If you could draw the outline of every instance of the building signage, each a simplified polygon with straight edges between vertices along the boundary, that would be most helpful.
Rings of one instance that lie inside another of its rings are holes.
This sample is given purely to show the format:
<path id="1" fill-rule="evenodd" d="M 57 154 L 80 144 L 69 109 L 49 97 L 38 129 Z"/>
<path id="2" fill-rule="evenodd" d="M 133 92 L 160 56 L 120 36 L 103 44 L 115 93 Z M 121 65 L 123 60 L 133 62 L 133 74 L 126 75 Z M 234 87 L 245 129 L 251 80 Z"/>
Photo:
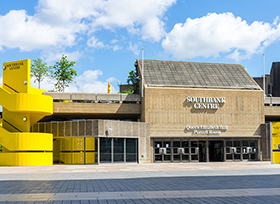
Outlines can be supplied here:
<path id="1" fill-rule="evenodd" d="M 219 109 L 220 104 L 222 104 L 226 103 L 225 98 L 226 97 L 187 97 L 187 102 L 189 103 L 193 103 L 193 107 L 196 109 Z"/>
<path id="2" fill-rule="evenodd" d="M 221 126 L 215 125 L 217 126 L 210 126 L 212 125 L 208 126 L 201 125 L 199 126 L 186 126 L 186 130 L 189 131 L 193 131 L 193 134 L 197 134 L 202 135 L 200 134 L 206 135 L 204 134 L 211 135 L 217 135 L 221 134 L 221 131 L 224 130 L 224 131 L 228 129 L 228 126 L 223 126 L 219 125 Z"/>

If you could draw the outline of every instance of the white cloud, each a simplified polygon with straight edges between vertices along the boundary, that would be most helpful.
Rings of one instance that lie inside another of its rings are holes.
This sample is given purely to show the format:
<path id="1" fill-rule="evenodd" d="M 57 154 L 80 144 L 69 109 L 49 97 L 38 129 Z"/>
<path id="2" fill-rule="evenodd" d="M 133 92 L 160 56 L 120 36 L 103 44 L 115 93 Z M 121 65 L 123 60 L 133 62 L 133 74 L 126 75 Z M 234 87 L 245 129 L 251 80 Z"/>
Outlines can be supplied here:
<path id="1" fill-rule="evenodd" d="M 44 79 L 40 84 L 40 89 L 42 89 L 48 91 L 52 90 L 54 89 L 54 85 L 56 82 L 56 80 L 51 78 L 48 78 L 48 77 Z M 31 79 L 31 87 L 38 88 L 38 82 L 34 80 L 36 79 L 33 76 Z"/>
<path id="2" fill-rule="evenodd" d="M 97 48 L 101 49 L 105 47 L 105 45 L 101 42 L 97 39 L 99 38 L 95 38 L 94 36 L 92 37 L 89 39 L 88 38 L 87 45 L 90 47 Z"/>
<path id="3" fill-rule="evenodd" d="M 107 79 L 107 82 L 111 83 L 117 80 L 116 78 L 112 77 L 111 77 Z"/>
<path id="4" fill-rule="evenodd" d="M 140 54 L 140 50 L 139 46 L 141 46 L 139 44 L 135 44 L 129 43 L 130 45 L 127 49 L 133 52 L 135 56 L 138 56 Z"/>
<path id="5" fill-rule="evenodd" d="M 61 48 L 70 47 L 76 44 L 80 34 L 86 34 L 90 35 L 97 30 L 102 29 L 106 29 L 113 30 L 117 28 L 127 28 L 129 32 L 140 32 L 144 39 L 155 41 L 159 41 L 165 35 L 163 17 L 167 9 L 174 4 L 176 0 L 121 0 L 39 0 L 36 9 L 36 13 L 32 16 L 28 15 L 25 10 L 12 10 L 7 14 L 0 17 L 0 46 L 0 50 L 18 48 L 23 51 L 30 51 L 36 49 L 46 49 L 50 47 Z M 89 46 L 96 46 L 100 48 L 103 46 L 101 42 L 94 43 L 94 37 L 90 39 Z"/>
<path id="6" fill-rule="evenodd" d="M 55 63 L 55 62 L 60 60 L 62 56 L 62 54 L 66 55 L 68 60 L 71 61 L 77 61 L 82 57 L 82 53 L 78 52 L 80 51 L 68 52 L 62 52 L 58 50 L 52 49 L 48 49 L 42 52 L 42 56 L 45 60 L 48 65 L 51 65 Z"/>
<path id="7" fill-rule="evenodd" d="M 235 17 L 232 13 L 224 13 L 220 14 L 212 13 L 204 17 L 193 19 L 188 18 L 184 24 L 179 23 L 175 25 L 171 32 L 167 34 L 166 38 L 162 42 L 162 47 L 168 52 L 172 54 L 179 59 L 193 58 L 199 56 L 208 57 L 212 56 L 217 57 L 221 53 L 229 53 L 228 57 L 237 60 L 249 58 L 255 53 L 262 51 L 267 46 L 280 38 L 280 25 L 265 23 L 256 21 L 249 25 L 247 22 L 239 17 Z"/>
<path id="8" fill-rule="evenodd" d="M 85 70 L 83 74 L 76 77 L 74 81 L 77 83 L 72 83 L 67 89 L 66 87 L 66 92 L 78 92 L 97 93 L 107 93 L 107 86 L 108 88 L 107 82 L 110 82 L 115 81 L 115 78 L 111 77 L 105 82 L 99 81 L 98 78 L 103 74 L 101 70 Z"/>
<path id="9" fill-rule="evenodd" d="M 141 34 L 142 34 L 144 39 L 147 39 L 155 41 L 159 41 L 165 34 L 165 32 L 163 28 L 164 24 L 162 18 L 167 9 L 174 4 L 177 0 L 132 0 L 109 0 L 105 1 L 101 1 L 104 3 L 102 7 L 99 8 L 99 15 L 97 15 L 92 24 L 93 28 L 100 27 L 100 26 L 106 29 L 113 29 L 117 27 L 122 28 L 127 28 L 129 32 L 134 33 L 140 29 Z"/>
<path id="10" fill-rule="evenodd" d="M 113 47 L 113 51 L 121 50 L 123 48 L 117 45 L 116 45 L 114 46 Z"/>
<path id="11" fill-rule="evenodd" d="M 114 39 L 109 42 L 112 44 L 114 44 L 120 41 L 118 39 Z"/>
<path id="12" fill-rule="evenodd" d="M 40 22 L 38 20 L 38 16 L 28 16 L 25 10 L 12 10 L 4 16 L 0 16 L 0 30 L 4 31 L 6 32 L 0 32 L 0 49 L 7 48 L 18 48 L 23 51 L 30 51 L 36 49 L 44 49 L 51 46 L 56 46 L 61 45 L 66 46 L 70 46 L 74 45 L 75 41 L 75 33 L 82 30 L 82 26 L 74 23 L 77 27 L 73 26 L 73 25 L 69 27 L 65 26 L 57 26 Z"/>
<path id="13" fill-rule="evenodd" d="M 279 16 L 278 15 L 275 19 L 274 18 L 273 25 L 277 25 L 279 21 Z"/>

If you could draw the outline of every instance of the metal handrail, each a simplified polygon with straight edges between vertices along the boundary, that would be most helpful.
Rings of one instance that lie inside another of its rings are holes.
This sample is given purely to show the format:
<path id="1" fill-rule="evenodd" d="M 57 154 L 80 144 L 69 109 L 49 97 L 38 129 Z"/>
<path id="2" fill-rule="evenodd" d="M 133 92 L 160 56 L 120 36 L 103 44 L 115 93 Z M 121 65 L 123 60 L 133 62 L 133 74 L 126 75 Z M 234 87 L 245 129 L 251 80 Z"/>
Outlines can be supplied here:
<path id="1" fill-rule="evenodd" d="M 86 102 L 88 101 L 97 103 L 104 102 L 106 102 L 110 101 L 123 103 L 121 102 L 133 102 L 140 103 L 141 101 L 141 95 L 139 94 L 122 94 L 124 93 L 119 94 L 95 93 L 71 93 L 51 92 L 44 92 L 44 95 L 48 95 L 52 97 L 53 97 L 54 101 L 64 101 L 66 100 L 70 102 L 82 102 L 82 101 Z"/>

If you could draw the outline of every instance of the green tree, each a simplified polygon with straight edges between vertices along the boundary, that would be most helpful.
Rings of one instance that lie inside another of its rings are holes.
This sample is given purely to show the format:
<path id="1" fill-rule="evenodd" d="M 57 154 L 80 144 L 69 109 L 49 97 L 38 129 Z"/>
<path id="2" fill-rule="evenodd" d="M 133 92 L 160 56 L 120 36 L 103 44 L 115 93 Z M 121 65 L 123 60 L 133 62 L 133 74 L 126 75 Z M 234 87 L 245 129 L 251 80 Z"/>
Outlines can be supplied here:
<path id="1" fill-rule="evenodd" d="M 132 70 L 130 71 L 128 76 L 127 83 L 128 84 L 132 84 L 133 86 L 133 88 L 132 93 L 135 94 L 139 93 L 139 83 L 138 81 L 139 77 L 138 77 L 136 69 L 134 70 L 136 71 Z M 129 91 L 130 93 L 130 90 Z"/>
<path id="2" fill-rule="evenodd" d="M 44 61 L 40 58 L 36 59 L 33 59 L 33 63 L 31 65 L 31 76 L 34 77 L 35 77 L 34 84 L 37 80 L 38 84 L 38 88 L 40 89 L 40 83 L 45 79 L 43 78 L 47 77 L 51 75 L 51 68 L 45 63 L 42 62 Z"/>
<path id="3" fill-rule="evenodd" d="M 78 76 L 77 75 L 76 71 L 72 68 L 75 64 L 75 62 L 73 61 L 68 61 L 67 56 L 63 54 L 62 57 L 59 62 L 55 62 L 57 63 L 53 66 L 53 72 L 52 77 L 57 80 L 57 84 L 56 82 L 55 87 L 56 91 L 60 92 L 64 92 L 66 87 L 69 87 L 69 84 L 73 82 L 73 80 L 74 76 Z"/>

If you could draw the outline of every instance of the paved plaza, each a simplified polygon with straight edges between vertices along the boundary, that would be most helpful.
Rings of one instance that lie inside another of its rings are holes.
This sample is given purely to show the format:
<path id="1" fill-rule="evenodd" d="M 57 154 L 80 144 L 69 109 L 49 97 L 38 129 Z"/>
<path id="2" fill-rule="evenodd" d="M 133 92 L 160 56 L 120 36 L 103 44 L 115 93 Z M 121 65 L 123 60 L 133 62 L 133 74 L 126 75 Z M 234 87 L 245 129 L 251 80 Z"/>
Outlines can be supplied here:
<path id="1" fill-rule="evenodd" d="M 0 167 L 0 204 L 5 203 L 50 203 L 54 204 L 63 203 L 152 203 L 280 203 L 280 165 L 267 162 L 215 162 L 213 163 L 185 163 L 129 164 L 76 165 L 58 165 L 38 167 Z"/>

